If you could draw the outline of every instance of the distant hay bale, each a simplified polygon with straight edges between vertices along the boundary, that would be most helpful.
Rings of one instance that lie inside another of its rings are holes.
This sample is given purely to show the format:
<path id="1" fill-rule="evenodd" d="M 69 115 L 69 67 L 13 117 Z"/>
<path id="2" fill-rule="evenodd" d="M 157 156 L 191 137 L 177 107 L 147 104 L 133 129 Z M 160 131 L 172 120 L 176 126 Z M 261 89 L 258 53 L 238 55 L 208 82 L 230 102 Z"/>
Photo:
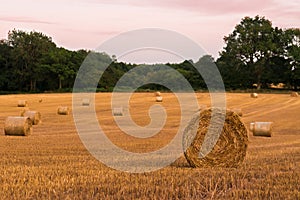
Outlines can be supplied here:
<path id="1" fill-rule="evenodd" d="M 258 98 L 258 94 L 256 93 L 251 93 L 250 97 L 253 98 Z"/>
<path id="2" fill-rule="evenodd" d="M 86 99 L 88 98 L 82 100 L 82 106 L 89 106 L 90 104 L 90 99 Z"/>
<path id="3" fill-rule="evenodd" d="M 248 135 L 247 130 L 240 117 L 235 113 L 231 111 L 217 108 L 210 108 L 196 113 L 193 117 L 184 131 L 183 145 L 186 150 L 184 154 L 187 160 L 192 167 L 238 167 L 243 161 L 245 157 L 248 144 Z M 220 135 L 215 145 L 212 149 L 207 155 L 203 157 L 199 157 L 200 152 L 205 136 L 207 137 L 208 143 L 212 143 L 219 134 Z M 214 120 L 215 122 L 211 126 L 210 123 L 212 112 L 214 109 L 216 119 L 220 119 L 221 116 L 225 116 L 224 127 L 221 120 Z M 210 126 L 213 130 L 213 127 L 217 127 L 220 123 L 223 128 L 221 133 L 217 130 L 212 132 L 206 136 L 206 135 Z M 197 127 L 197 122 L 199 126 Z"/>
<path id="4" fill-rule="evenodd" d="M 243 114 L 242 109 L 238 108 L 235 108 L 231 110 L 241 117 L 243 116 Z"/>
<path id="5" fill-rule="evenodd" d="M 23 110 L 20 115 L 23 117 L 27 117 L 32 121 L 32 125 L 38 125 L 41 121 L 41 116 L 40 112 L 36 111 Z"/>
<path id="6" fill-rule="evenodd" d="M 25 100 L 19 100 L 18 103 L 18 107 L 27 107 L 28 105 L 27 101 Z"/>
<path id="7" fill-rule="evenodd" d="M 250 131 L 252 131 L 253 135 L 253 136 L 257 136 L 270 137 L 272 136 L 272 124 L 274 123 L 270 122 L 253 122 L 255 123 L 250 123 Z"/>
<path id="8" fill-rule="evenodd" d="M 22 136 L 26 136 L 32 134 L 32 124 L 31 120 L 27 117 L 7 117 L 5 121 L 4 129 L 5 135 Z"/>
<path id="9" fill-rule="evenodd" d="M 42 103 L 43 99 L 39 99 L 39 103 Z"/>
<path id="10" fill-rule="evenodd" d="M 291 95 L 291 97 L 298 97 L 300 95 L 296 92 L 292 92 Z"/>
<path id="11" fill-rule="evenodd" d="M 113 108 L 112 113 L 113 111 L 113 116 L 123 116 L 124 115 L 123 110 L 123 108 L 121 107 L 117 107 L 119 108 Z"/>
<path id="12" fill-rule="evenodd" d="M 66 106 L 59 106 L 57 110 L 57 114 L 62 115 L 69 115 L 69 108 Z"/>
<path id="13" fill-rule="evenodd" d="M 163 97 L 161 96 L 156 96 L 156 102 L 162 102 L 163 101 Z"/>
<path id="14" fill-rule="evenodd" d="M 158 91 L 154 93 L 154 96 L 158 97 L 156 96 L 161 96 L 161 93 Z"/>

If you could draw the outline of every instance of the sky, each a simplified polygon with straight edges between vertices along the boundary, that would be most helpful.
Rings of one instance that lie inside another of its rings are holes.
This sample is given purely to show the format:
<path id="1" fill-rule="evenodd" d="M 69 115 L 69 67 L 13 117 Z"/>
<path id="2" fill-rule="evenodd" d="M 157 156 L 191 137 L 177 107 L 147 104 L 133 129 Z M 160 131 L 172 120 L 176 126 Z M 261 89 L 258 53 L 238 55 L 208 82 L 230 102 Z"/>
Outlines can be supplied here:
<path id="1" fill-rule="evenodd" d="M 273 25 L 282 28 L 300 27 L 300 0 L 231 0 L 160 0 L 10 0 L 8 1 L 0 0 L 1 4 L 0 11 L 0 39 L 6 39 L 9 30 L 16 29 L 27 31 L 34 30 L 45 34 L 51 37 L 56 44 L 71 50 L 84 49 L 95 49 L 104 42 L 124 32 L 145 28 L 155 28 L 166 29 L 177 32 L 186 36 L 198 44 L 209 54 L 217 58 L 224 45 L 223 38 L 232 32 L 237 24 L 246 16 L 253 17 L 257 15 L 263 16 L 272 21 Z"/>

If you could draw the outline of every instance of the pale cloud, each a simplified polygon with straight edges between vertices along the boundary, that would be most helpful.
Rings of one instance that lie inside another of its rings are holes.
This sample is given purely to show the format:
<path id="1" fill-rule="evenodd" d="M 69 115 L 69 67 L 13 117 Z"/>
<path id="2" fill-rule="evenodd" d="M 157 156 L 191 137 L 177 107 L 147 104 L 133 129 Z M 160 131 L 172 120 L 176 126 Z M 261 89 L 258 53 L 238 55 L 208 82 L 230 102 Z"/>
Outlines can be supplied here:
<path id="1" fill-rule="evenodd" d="M 272 21 L 274 25 L 284 28 L 296 27 L 300 27 L 300 4 L 299 0 L 290 0 L 286 1 L 280 0 L 233 0 L 229 1 L 219 0 L 136 0 L 46 0 L 39 1 L 33 0 L 10 0 L 1 5 L 0 10 L 0 38 L 7 38 L 7 32 L 13 28 L 25 30 L 37 30 L 49 35 L 61 46 L 68 48 L 75 49 L 83 48 L 92 49 L 96 48 L 102 42 L 122 32 L 143 28 L 160 28 L 176 31 L 189 37 L 204 47 L 208 53 L 217 57 L 223 46 L 223 37 L 232 32 L 236 24 L 238 24 L 243 17 L 248 16 L 253 17 L 257 15 L 263 16 Z"/>
<path id="2" fill-rule="evenodd" d="M 0 17 L 0 21 L 6 22 L 10 22 L 25 23 L 43 24 L 54 24 L 53 22 L 49 21 L 45 21 L 41 20 L 28 17 L 14 17 L 16 16 L 12 17 L 8 16 L 9 17 Z"/>

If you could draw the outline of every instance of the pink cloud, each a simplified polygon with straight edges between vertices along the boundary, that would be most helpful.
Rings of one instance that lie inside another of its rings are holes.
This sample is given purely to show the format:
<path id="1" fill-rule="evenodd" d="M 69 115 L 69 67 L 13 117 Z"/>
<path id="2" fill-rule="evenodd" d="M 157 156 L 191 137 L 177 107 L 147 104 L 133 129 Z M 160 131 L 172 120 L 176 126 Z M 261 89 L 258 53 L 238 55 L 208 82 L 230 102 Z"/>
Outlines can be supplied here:
<path id="1" fill-rule="evenodd" d="M 219 0 L 201 1 L 193 0 L 163 0 L 165 1 L 159 0 L 129 0 L 125 1 L 121 0 L 104 0 L 100 1 L 94 0 L 90 0 L 87 2 L 96 3 L 118 5 L 128 5 L 140 7 L 155 7 L 162 8 L 175 9 L 185 11 L 201 12 L 203 14 L 217 14 L 236 13 L 240 13 L 260 10 L 270 5 L 274 4 L 274 0 L 267 0 L 263 1 L 259 0 L 251 0 L 253 1 L 245 0 L 233 0 L 229 1 Z"/>
<path id="2" fill-rule="evenodd" d="M 33 18 L 25 17 L 0 17 L 0 21 L 11 22 L 26 23 L 44 24 L 54 24 L 53 22 L 38 20 Z"/>

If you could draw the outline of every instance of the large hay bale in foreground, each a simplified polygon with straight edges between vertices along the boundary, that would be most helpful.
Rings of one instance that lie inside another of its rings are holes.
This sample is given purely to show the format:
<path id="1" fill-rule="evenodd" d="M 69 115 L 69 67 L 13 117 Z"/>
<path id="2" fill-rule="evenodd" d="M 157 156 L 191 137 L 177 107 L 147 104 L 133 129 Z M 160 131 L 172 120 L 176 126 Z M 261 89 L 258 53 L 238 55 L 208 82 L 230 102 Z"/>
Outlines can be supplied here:
<path id="1" fill-rule="evenodd" d="M 253 136 L 257 136 L 270 137 L 272 136 L 272 124 L 274 123 L 270 122 L 253 122 L 255 123 L 250 123 L 250 131 L 252 131 L 253 135 Z"/>
<path id="2" fill-rule="evenodd" d="M 40 123 L 41 121 L 41 116 L 40 112 L 36 111 L 23 110 L 21 113 L 22 118 L 23 117 L 27 117 L 32 121 L 32 125 L 36 125 Z"/>
<path id="3" fill-rule="evenodd" d="M 298 97 L 300 95 L 296 92 L 292 92 L 291 95 L 291 97 Z"/>
<path id="4" fill-rule="evenodd" d="M 162 102 L 163 101 L 163 97 L 161 96 L 157 96 L 156 98 L 156 102 Z"/>
<path id="5" fill-rule="evenodd" d="M 247 130 L 240 117 L 235 113 L 229 110 L 220 109 L 216 108 L 210 108 L 197 113 L 193 117 L 189 124 L 184 131 L 184 149 L 187 149 L 184 153 L 187 160 L 192 167 L 238 167 L 243 161 L 245 157 L 248 144 L 248 135 Z M 225 119 L 223 128 L 221 134 L 218 130 L 212 131 L 210 135 L 207 135 L 209 143 L 211 143 L 217 139 L 214 139 L 220 135 L 215 145 L 209 153 L 205 156 L 199 157 L 200 150 L 207 132 L 210 125 L 212 110 L 215 110 L 215 116 L 217 120 L 214 120 L 213 127 L 215 127 L 219 124 L 223 125 L 220 117 L 225 115 Z M 193 129 L 196 133 L 196 135 L 193 135 Z M 196 129 L 197 123 L 200 125 Z"/>
<path id="6" fill-rule="evenodd" d="M 21 107 L 27 107 L 28 105 L 27 101 L 25 100 L 19 100 L 18 103 L 18 105 L 16 106 Z"/>
<path id="7" fill-rule="evenodd" d="M 70 112 L 68 107 L 66 106 L 59 106 L 57 110 L 57 114 L 62 115 L 69 115 L 69 111 Z"/>
<path id="8" fill-rule="evenodd" d="M 82 106 L 89 106 L 90 104 L 90 99 L 86 99 L 88 98 L 82 100 Z"/>
<path id="9" fill-rule="evenodd" d="M 258 98 L 258 94 L 256 93 L 251 93 L 250 97 L 253 98 Z"/>
<path id="10" fill-rule="evenodd" d="M 7 117 L 5 121 L 4 129 L 5 135 L 22 136 L 26 136 L 31 134 L 32 132 L 32 124 L 31 120 L 27 117 Z"/>

